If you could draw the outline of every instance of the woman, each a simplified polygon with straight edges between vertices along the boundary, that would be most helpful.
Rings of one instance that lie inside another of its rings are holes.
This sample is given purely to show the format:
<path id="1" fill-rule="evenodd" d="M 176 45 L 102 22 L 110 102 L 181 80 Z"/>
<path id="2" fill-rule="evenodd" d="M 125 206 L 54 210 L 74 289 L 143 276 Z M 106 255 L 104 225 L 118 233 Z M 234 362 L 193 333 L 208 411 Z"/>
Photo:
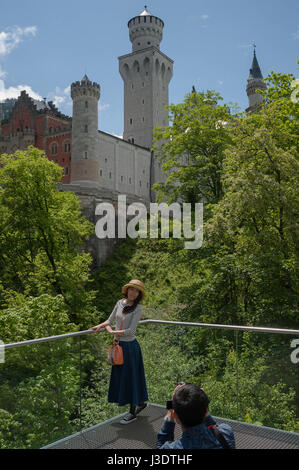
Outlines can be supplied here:
<path id="1" fill-rule="evenodd" d="M 105 330 L 110 334 L 112 334 L 119 338 L 119 344 L 123 347 L 124 364 L 112 366 L 108 396 L 108 402 L 119 403 L 119 407 L 130 403 L 130 412 L 119 422 L 122 424 L 127 424 L 135 420 L 137 414 L 147 406 L 145 402 L 148 398 L 142 355 L 140 347 L 135 335 L 138 323 L 141 317 L 142 311 L 142 306 L 138 303 L 143 300 L 145 295 L 144 284 L 138 280 L 132 280 L 123 286 L 122 292 L 126 297 L 117 302 L 108 320 L 92 328 L 96 332 Z M 111 326 L 116 320 L 116 330 L 112 330 Z M 122 321 L 122 329 L 119 328 Z"/>

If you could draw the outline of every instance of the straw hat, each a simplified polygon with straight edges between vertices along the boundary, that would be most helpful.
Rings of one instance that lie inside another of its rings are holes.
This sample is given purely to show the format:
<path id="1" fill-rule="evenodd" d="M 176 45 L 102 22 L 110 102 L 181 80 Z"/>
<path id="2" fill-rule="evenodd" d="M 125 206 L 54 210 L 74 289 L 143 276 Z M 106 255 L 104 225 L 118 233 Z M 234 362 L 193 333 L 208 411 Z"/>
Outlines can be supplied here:
<path id="1" fill-rule="evenodd" d="M 142 282 L 139 280 L 131 280 L 129 283 L 125 284 L 122 288 L 122 293 L 125 294 L 126 294 L 127 290 L 129 287 L 133 287 L 137 289 L 142 293 L 142 297 L 141 300 L 143 300 L 145 296 L 145 291 L 143 282 Z"/>

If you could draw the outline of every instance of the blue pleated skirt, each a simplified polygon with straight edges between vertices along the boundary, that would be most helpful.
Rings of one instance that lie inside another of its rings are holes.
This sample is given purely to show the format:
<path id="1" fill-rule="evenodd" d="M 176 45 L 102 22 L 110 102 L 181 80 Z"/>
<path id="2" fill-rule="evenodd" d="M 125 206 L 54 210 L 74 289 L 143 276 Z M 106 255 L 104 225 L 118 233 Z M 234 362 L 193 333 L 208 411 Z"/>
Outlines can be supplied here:
<path id="1" fill-rule="evenodd" d="M 124 364 L 120 365 L 112 366 L 108 395 L 108 402 L 117 403 L 120 407 L 127 404 L 134 405 L 138 405 L 148 400 L 148 396 L 142 354 L 138 341 L 136 339 L 130 342 L 120 341 L 119 344 L 123 347 Z"/>

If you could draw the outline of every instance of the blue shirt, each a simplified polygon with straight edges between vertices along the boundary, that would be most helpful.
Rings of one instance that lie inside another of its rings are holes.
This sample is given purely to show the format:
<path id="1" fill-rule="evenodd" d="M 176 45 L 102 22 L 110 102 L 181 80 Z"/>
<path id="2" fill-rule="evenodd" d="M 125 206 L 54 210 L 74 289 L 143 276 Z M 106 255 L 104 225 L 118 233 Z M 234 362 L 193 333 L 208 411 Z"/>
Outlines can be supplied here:
<path id="1" fill-rule="evenodd" d="M 214 435 L 212 430 L 207 427 L 216 424 L 216 421 L 209 415 L 204 421 L 203 423 L 189 428 L 184 431 L 181 438 L 174 441 L 174 434 L 175 422 L 164 419 L 161 430 L 158 434 L 157 443 L 157 448 L 162 449 L 213 449 L 222 448 L 222 446 Z M 235 441 L 233 432 L 231 428 L 228 424 L 223 423 L 217 426 L 218 429 L 232 448 L 235 448 Z"/>

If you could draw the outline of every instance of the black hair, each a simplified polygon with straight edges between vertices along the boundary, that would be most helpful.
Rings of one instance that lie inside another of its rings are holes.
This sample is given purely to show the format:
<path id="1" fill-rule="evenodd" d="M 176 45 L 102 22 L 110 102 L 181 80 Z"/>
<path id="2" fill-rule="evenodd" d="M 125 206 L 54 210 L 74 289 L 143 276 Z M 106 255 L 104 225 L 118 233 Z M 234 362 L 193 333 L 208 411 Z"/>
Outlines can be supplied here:
<path id="1" fill-rule="evenodd" d="M 186 384 L 180 388 L 176 391 L 173 397 L 173 409 L 177 414 L 183 426 L 187 428 L 197 425 L 202 423 L 208 407 L 209 399 L 205 392 L 198 385 L 192 384 Z"/>
<path id="2" fill-rule="evenodd" d="M 123 313 L 129 313 L 135 309 L 140 301 L 141 301 L 142 297 L 142 293 L 140 290 L 139 293 L 135 300 L 134 300 L 132 305 L 125 305 L 123 308 Z M 127 298 L 127 294 L 128 288 L 126 291 L 125 298 Z"/>

